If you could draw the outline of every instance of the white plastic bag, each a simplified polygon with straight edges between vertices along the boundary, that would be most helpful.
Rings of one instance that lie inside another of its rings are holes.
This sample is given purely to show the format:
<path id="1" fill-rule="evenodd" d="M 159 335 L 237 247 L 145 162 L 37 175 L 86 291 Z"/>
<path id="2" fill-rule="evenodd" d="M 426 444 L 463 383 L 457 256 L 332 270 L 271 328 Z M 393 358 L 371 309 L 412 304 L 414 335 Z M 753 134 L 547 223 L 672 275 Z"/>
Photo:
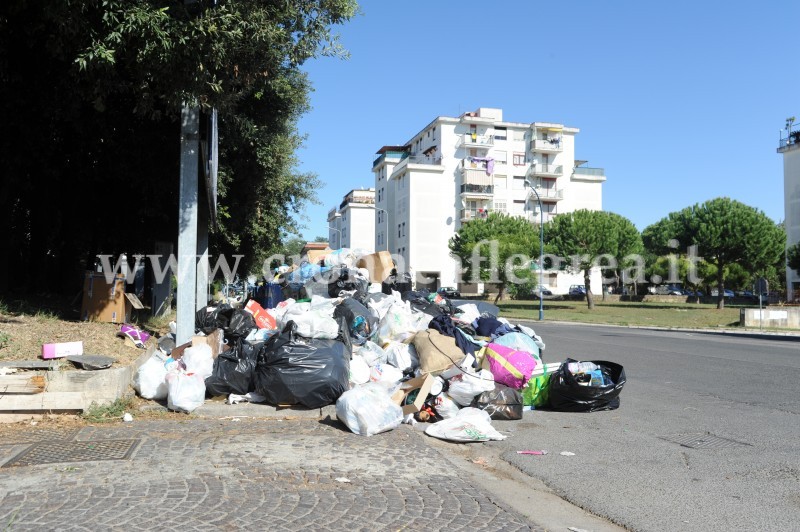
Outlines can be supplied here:
<path id="1" fill-rule="evenodd" d="M 448 380 L 449 384 L 448 393 L 456 403 L 462 406 L 469 406 L 475 397 L 484 392 L 493 390 L 495 382 L 493 374 L 489 370 L 482 369 L 477 373 L 465 372 L 460 372 Z"/>
<path id="2" fill-rule="evenodd" d="M 370 381 L 375 382 L 384 383 L 387 385 L 391 385 L 399 383 L 403 377 L 403 371 L 389 364 L 376 364 L 370 368 Z"/>
<path id="3" fill-rule="evenodd" d="M 441 439 L 459 442 L 468 442 L 498 440 L 505 440 L 507 436 L 500 434 L 491 424 L 490 414 L 477 408 L 468 407 L 460 410 L 458 414 L 454 417 L 434 423 L 424 431 L 427 435 Z"/>
<path id="4" fill-rule="evenodd" d="M 359 347 L 357 351 L 358 353 L 370 367 L 380 363 L 387 363 L 386 352 L 377 344 L 368 340 L 363 345 Z"/>
<path id="5" fill-rule="evenodd" d="M 472 303 L 468 303 L 466 304 L 460 305 L 456 308 L 461 309 L 462 313 L 454 315 L 453 319 L 467 324 L 471 324 L 477 319 L 481 316 L 481 314 L 476 304 Z"/>
<path id="6" fill-rule="evenodd" d="M 356 385 L 360 385 L 369 382 L 370 378 L 370 368 L 362 356 L 358 354 L 354 354 L 351 359 L 350 364 L 350 374 L 349 379 L 352 388 Z"/>
<path id="7" fill-rule="evenodd" d="M 199 345 L 186 348 L 183 353 L 182 358 L 186 369 L 186 373 L 194 373 L 200 375 L 204 380 L 210 376 L 213 372 L 214 361 L 212 355 L 212 351 L 210 346 L 206 344 L 199 344 Z"/>
<path id="8" fill-rule="evenodd" d="M 438 415 L 443 418 L 446 419 L 452 418 L 456 416 L 460 410 L 460 408 L 446 392 L 442 392 L 435 397 L 433 407 Z"/>
<path id="9" fill-rule="evenodd" d="M 318 338 L 335 339 L 339 333 L 339 325 L 333 317 L 335 308 L 332 300 L 313 295 L 311 302 L 293 303 L 287 306 L 284 312 L 279 314 L 279 328 L 283 329 L 289 321 L 294 321 L 297 327 L 297 334 L 306 338 Z"/>
<path id="10" fill-rule="evenodd" d="M 166 380 L 167 370 L 164 365 L 166 358 L 157 351 L 144 363 L 140 366 L 133 380 L 133 386 L 140 396 L 146 399 L 151 399 L 162 400 L 167 398 L 168 392 L 168 388 Z"/>
<path id="11" fill-rule="evenodd" d="M 387 388 L 379 383 L 368 383 L 343 393 L 336 402 L 336 413 L 338 418 L 353 432 L 360 435 L 369 436 L 382 432 L 394 429 L 401 424 L 403 417 L 402 408 L 393 402 Z"/>
<path id="12" fill-rule="evenodd" d="M 386 355 L 386 361 L 396 367 L 402 370 L 412 370 L 419 366 L 419 358 L 413 345 L 399 342 L 391 342 L 383 348 Z"/>
<path id="13" fill-rule="evenodd" d="M 180 371 L 172 371 L 167 374 L 166 378 L 168 385 L 168 390 L 167 405 L 170 410 L 179 411 L 190 413 L 204 403 L 206 389 L 204 381 L 198 374 L 187 373 Z"/>
<path id="14" fill-rule="evenodd" d="M 400 303 L 394 302 L 381 320 L 378 327 L 377 336 L 378 343 L 383 344 L 393 341 L 402 342 L 411 338 L 417 331 L 417 321 L 413 315 L 409 302 Z"/>

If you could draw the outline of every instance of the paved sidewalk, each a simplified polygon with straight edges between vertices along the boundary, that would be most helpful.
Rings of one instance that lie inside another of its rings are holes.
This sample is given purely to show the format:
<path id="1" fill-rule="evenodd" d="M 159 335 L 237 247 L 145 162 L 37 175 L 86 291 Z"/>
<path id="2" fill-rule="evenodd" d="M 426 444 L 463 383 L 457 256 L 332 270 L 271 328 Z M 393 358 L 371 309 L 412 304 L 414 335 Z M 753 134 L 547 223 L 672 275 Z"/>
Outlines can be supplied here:
<path id="1" fill-rule="evenodd" d="M 136 420 L 132 423 L 69 428 L 27 427 L 0 427 L 0 529 L 5 530 L 349 530 L 543 530 L 469 482 L 419 432 L 407 426 L 371 437 L 355 436 L 336 421 L 308 419 L 188 419 L 184 420 Z"/>

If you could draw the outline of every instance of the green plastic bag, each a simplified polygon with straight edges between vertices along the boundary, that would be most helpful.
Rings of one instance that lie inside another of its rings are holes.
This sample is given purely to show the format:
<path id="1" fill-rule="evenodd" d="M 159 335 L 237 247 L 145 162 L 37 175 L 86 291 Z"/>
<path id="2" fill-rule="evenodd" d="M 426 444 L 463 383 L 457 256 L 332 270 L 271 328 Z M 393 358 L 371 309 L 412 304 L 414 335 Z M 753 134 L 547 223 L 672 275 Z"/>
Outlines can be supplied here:
<path id="1" fill-rule="evenodd" d="M 549 387 L 550 375 L 547 374 L 534 377 L 530 379 L 522 390 L 523 394 L 523 404 L 526 406 L 540 407 L 548 404 L 549 398 Z"/>

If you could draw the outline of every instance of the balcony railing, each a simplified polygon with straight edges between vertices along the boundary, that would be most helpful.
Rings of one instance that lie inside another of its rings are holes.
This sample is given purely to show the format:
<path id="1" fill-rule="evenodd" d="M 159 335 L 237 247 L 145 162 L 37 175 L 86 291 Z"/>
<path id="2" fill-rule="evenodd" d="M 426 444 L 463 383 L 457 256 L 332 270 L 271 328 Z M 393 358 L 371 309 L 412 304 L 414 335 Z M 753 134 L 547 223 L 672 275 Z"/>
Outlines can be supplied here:
<path id="1" fill-rule="evenodd" d="M 543 176 L 548 176 L 557 177 L 563 175 L 563 165 L 558 165 L 544 164 L 539 163 L 531 165 L 529 172 L 530 175 Z"/>
<path id="2" fill-rule="evenodd" d="M 339 208 L 342 209 L 349 203 L 356 204 L 374 204 L 375 202 L 374 197 L 357 197 L 349 196 L 344 199 Z"/>
<path id="3" fill-rule="evenodd" d="M 470 220 L 486 218 L 491 210 L 487 208 L 481 208 L 479 209 L 462 209 L 460 217 L 462 221 L 468 221 Z"/>
<path id="4" fill-rule="evenodd" d="M 422 156 L 412 155 L 407 157 L 409 164 L 437 165 L 442 165 L 442 156 Z"/>
<path id="5" fill-rule="evenodd" d="M 386 158 L 394 158 L 401 159 L 409 154 L 407 152 L 393 151 L 387 151 L 376 158 L 373 162 L 373 168 Z"/>
<path id="6" fill-rule="evenodd" d="M 470 148 L 490 148 L 494 146 L 494 136 L 492 135 L 462 134 L 457 147 Z"/>
<path id="7" fill-rule="evenodd" d="M 579 167 L 574 167 L 574 173 L 583 175 L 604 176 L 605 173 L 603 168 Z"/>
<path id="8" fill-rule="evenodd" d="M 560 137 L 553 137 L 555 138 L 541 139 L 535 139 L 531 141 L 531 150 L 541 152 L 559 152 L 563 151 L 563 139 Z"/>
<path id="9" fill-rule="evenodd" d="M 800 130 L 795 130 L 788 134 L 786 138 L 781 138 L 779 141 L 779 150 L 782 150 L 791 146 L 795 146 L 800 145 Z"/>
<path id="10" fill-rule="evenodd" d="M 491 185 L 462 184 L 460 190 L 461 194 L 468 194 L 485 195 L 493 195 L 493 186 Z"/>
<path id="11" fill-rule="evenodd" d="M 564 199 L 564 191 L 559 189 L 549 188 L 540 188 L 536 187 L 536 193 L 538 193 L 540 199 L 560 200 Z M 530 191 L 529 194 L 534 200 L 536 195 L 533 191 Z"/>

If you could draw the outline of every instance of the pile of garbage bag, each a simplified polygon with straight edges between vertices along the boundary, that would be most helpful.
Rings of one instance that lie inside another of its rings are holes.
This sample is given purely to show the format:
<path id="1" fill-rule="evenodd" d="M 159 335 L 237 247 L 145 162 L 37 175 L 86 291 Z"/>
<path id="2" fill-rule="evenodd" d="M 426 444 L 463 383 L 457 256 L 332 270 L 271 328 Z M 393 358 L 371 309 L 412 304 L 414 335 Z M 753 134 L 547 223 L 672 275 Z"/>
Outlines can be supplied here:
<path id="1" fill-rule="evenodd" d="M 337 417 L 354 433 L 369 436 L 392 429 L 403 423 L 431 422 L 426 434 L 455 441 L 486 441 L 506 438 L 491 427 L 491 420 L 521 420 L 524 409 L 547 407 L 565 411 L 593 411 L 617 408 L 625 377 L 622 366 L 606 361 L 583 362 L 570 359 L 558 364 L 545 364 L 541 358 L 546 344 L 531 328 L 504 320 L 495 305 L 467 300 L 449 300 L 426 290 L 394 290 L 411 287 L 395 272 L 378 282 L 374 271 L 358 267 L 359 253 L 344 249 L 293 268 L 279 268 L 275 280 L 242 309 L 216 304 L 197 311 L 195 337 L 190 345 L 176 346 L 168 341 L 159 341 L 159 349 L 137 370 L 133 385 L 143 398 L 165 400 L 171 410 L 190 412 L 202 404 L 207 396 L 225 396 L 230 403 L 247 400 L 275 405 L 314 408 L 335 404 Z"/>

